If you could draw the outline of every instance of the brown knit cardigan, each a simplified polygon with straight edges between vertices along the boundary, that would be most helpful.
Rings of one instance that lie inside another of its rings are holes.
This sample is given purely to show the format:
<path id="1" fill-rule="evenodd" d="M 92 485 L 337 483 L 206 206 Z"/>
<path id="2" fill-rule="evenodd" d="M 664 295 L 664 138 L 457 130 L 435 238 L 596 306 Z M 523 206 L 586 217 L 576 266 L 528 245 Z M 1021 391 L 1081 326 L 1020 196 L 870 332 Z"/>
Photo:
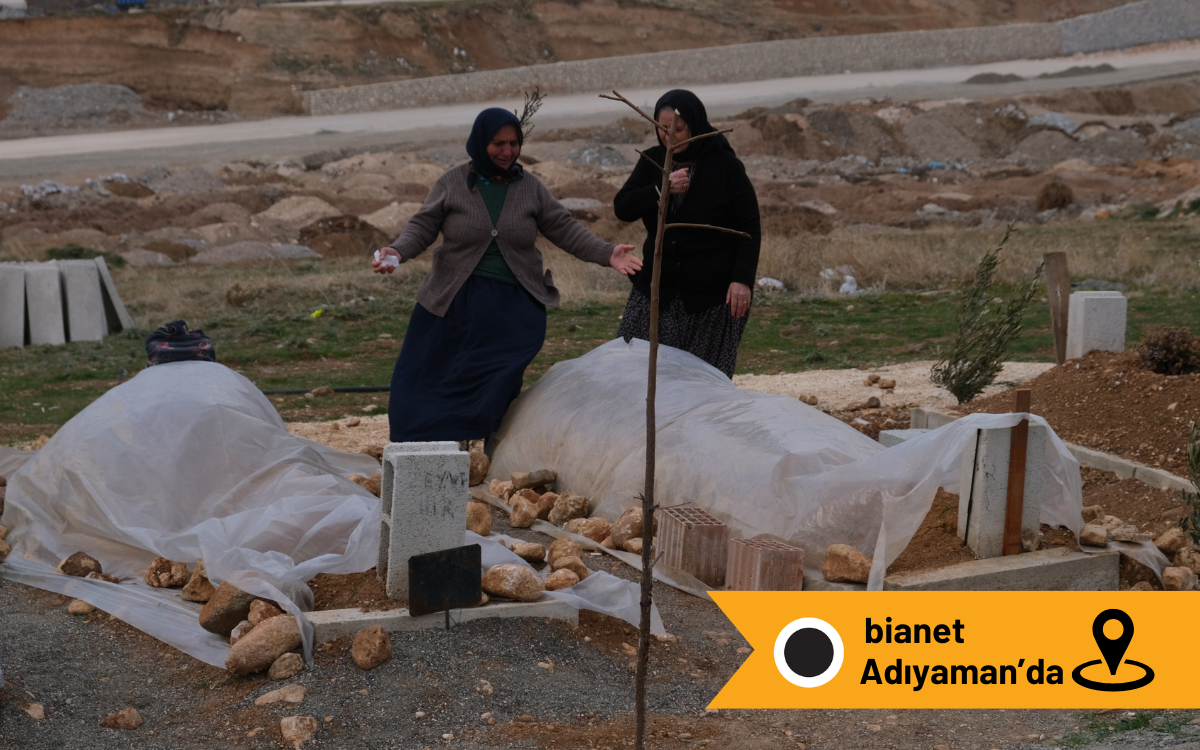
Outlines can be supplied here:
<path id="1" fill-rule="evenodd" d="M 509 184 L 506 199 L 498 225 L 493 226 L 481 195 L 467 188 L 468 165 L 450 169 L 435 183 L 421 208 L 409 221 L 393 245 L 405 262 L 419 255 L 433 243 L 440 232 L 444 238 L 443 244 L 434 250 L 432 269 L 419 287 L 417 301 L 435 316 L 444 316 L 457 292 L 473 271 L 494 238 L 497 242 L 501 253 L 520 284 L 536 299 L 547 306 L 558 306 L 560 298 L 550 271 L 543 269 L 543 257 L 534 244 L 539 231 L 557 246 L 582 260 L 608 266 L 614 246 L 598 238 L 577 222 L 536 177 L 526 172 L 524 177 Z"/>

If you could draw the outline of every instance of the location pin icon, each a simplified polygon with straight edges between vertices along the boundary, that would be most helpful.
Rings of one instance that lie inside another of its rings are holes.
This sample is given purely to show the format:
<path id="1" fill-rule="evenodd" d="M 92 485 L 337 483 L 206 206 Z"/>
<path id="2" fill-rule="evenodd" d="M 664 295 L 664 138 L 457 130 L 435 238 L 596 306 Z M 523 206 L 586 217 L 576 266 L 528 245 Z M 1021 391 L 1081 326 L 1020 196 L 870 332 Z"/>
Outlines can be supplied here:
<path id="1" fill-rule="evenodd" d="M 1123 657 L 1132 639 L 1134 632 L 1134 625 L 1132 619 L 1123 611 L 1115 608 L 1103 611 L 1095 619 L 1093 625 L 1093 635 L 1108 667 L 1111 675 L 1115 675 Z M 1121 623 L 1123 627 L 1122 635 L 1114 639 L 1107 638 L 1104 634 L 1104 625 L 1111 620 L 1115 620 Z"/>

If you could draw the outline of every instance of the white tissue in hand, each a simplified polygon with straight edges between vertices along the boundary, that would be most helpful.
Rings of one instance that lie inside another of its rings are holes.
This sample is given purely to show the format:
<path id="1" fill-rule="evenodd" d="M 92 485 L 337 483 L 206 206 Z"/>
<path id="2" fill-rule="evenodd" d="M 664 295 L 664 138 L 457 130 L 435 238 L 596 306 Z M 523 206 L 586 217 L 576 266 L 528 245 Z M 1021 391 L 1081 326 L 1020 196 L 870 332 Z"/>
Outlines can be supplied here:
<path id="1" fill-rule="evenodd" d="M 385 266 L 397 267 L 400 263 L 398 258 L 396 256 L 389 254 L 381 258 L 381 254 L 378 249 L 374 254 L 374 259 L 381 262 Z"/>

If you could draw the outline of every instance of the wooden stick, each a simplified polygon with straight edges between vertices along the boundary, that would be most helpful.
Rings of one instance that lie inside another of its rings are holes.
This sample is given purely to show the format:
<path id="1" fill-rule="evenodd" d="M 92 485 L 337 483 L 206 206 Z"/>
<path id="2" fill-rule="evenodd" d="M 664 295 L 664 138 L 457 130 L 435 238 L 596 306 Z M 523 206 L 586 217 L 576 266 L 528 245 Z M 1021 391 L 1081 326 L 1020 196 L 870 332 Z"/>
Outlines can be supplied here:
<path id="1" fill-rule="evenodd" d="M 1060 365 L 1066 362 L 1066 350 L 1068 323 L 1070 286 L 1066 253 L 1061 252 L 1044 254 L 1044 266 L 1056 356 L 1056 363 Z"/>
<path id="2" fill-rule="evenodd" d="M 677 150 L 681 147 L 691 143 L 691 142 L 721 134 L 733 132 L 732 128 L 722 130 L 718 130 L 686 139 L 675 144 L 675 149 Z"/>
<path id="3" fill-rule="evenodd" d="M 655 126 L 658 130 L 666 131 L 666 127 L 647 114 L 627 99 L 614 90 L 612 96 L 603 94 L 598 96 L 602 98 L 625 103 L 641 116 Z"/>
<path id="4" fill-rule="evenodd" d="M 747 233 L 722 227 L 704 224 L 682 223 L 673 223 L 665 225 L 664 229 L 679 228 L 697 228 L 710 229 L 733 234 L 749 238 L 752 236 Z"/>
<path id="5" fill-rule="evenodd" d="M 1029 424 L 1026 418 L 1012 428 L 1010 449 L 1003 548 L 1003 556 L 1019 554 L 1022 552 L 1022 530 L 1023 508 Z M 1015 413 L 1028 413 L 1031 405 L 1031 390 L 1018 388 L 1015 392 Z"/>
<path id="6" fill-rule="evenodd" d="M 644 152 L 639 150 L 635 149 L 635 152 L 645 159 L 661 172 L 664 171 L 662 166 L 655 161 Z"/>

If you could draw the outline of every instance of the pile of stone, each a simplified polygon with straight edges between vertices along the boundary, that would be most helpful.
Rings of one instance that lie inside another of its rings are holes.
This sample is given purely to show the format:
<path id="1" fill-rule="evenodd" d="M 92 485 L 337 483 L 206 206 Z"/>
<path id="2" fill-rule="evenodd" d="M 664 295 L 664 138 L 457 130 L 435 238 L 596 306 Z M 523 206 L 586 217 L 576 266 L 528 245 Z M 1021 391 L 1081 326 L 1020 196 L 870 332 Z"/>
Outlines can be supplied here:
<path id="1" fill-rule="evenodd" d="M 1080 533 L 1079 542 L 1084 546 L 1104 548 L 1111 542 L 1127 542 L 1136 543 L 1150 541 L 1174 564 L 1164 570 L 1162 576 L 1163 589 L 1170 591 L 1190 591 L 1200 589 L 1200 551 L 1180 527 L 1173 527 L 1154 538 L 1117 517 L 1106 514 L 1100 505 L 1082 507 L 1082 513 L 1085 525 Z M 1152 585 L 1143 579 L 1133 584 L 1132 590 L 1152 590 Z"/>

